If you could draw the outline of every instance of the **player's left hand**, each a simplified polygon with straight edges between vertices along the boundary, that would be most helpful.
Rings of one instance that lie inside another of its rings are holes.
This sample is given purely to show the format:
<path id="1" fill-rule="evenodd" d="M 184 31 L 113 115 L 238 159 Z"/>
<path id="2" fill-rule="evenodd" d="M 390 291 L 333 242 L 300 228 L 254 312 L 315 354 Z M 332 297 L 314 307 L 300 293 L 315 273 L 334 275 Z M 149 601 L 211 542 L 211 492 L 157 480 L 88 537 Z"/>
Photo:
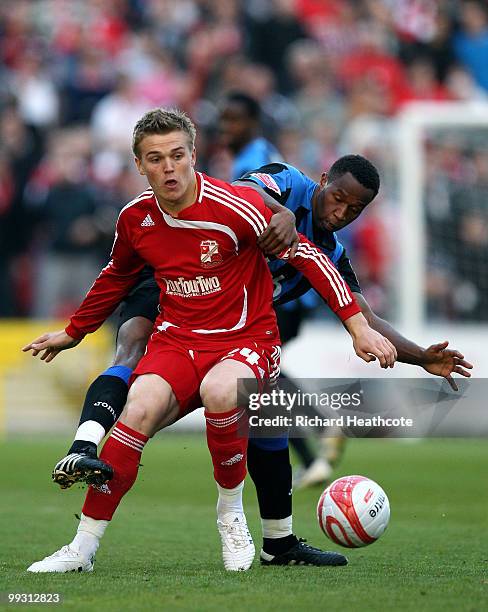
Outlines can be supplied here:
<path id="1" fill-rule="evenodd" d="M 368 363 L 378 359 L 381 367 L 386 368 L 393 367 L 398 355 L 395 346 L 384 336 L 370 327 L 362 313 L 357 313 L 344 321 L 344 325 L 352 337 L 354 350 L 359 357 Z"/>
<path id="2" fill-rule="evenodd" d="M 472 364 L 465 360 L 464 355 L 456 350 L 448 349 L 448 340 L 440 343 L 432 345 L 425 350 L 425 358 L 422 367 L 431 374 L 445 378 L 450 386 L 454 391 L 458 391 L 458 387 L 455 381 L 452 377 L 453 372 L 466 377 L 471 377 L 469 370 L 473 368 Z"/>
<path id="3" fill-rule="evenodd" d="M 289 209 L 283 208 L 284 209 L 272 215 L 271 219 L 267 228 L 258 238 L 258 245 L 265 253 L 273 255 L 278 255 L 286 249 L 291 248 L 288 258 L 291 259 L 295 256 L 299 243 L 299 239 L 295 224 L 295 215 Z"/>

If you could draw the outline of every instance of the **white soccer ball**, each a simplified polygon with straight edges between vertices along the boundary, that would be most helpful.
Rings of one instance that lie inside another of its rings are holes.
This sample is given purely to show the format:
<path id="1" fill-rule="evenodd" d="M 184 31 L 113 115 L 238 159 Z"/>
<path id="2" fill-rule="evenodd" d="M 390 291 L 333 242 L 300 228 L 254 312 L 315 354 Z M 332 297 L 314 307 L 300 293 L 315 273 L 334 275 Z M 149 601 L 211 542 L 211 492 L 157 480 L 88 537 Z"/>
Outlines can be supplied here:
<path id="1" fill-rule="evenodd" d="M 339 478 L 326 488 L 320 497 L 317 508 L 317 515 L 320 527 L 326 536 L 339 545 L 352 548 L 366 546 L 376 541 L 383 533 L 388 526 L 390 515 L 390 507 L 387 495 L 377 483 L 363 476 L 353 475 Z"/>

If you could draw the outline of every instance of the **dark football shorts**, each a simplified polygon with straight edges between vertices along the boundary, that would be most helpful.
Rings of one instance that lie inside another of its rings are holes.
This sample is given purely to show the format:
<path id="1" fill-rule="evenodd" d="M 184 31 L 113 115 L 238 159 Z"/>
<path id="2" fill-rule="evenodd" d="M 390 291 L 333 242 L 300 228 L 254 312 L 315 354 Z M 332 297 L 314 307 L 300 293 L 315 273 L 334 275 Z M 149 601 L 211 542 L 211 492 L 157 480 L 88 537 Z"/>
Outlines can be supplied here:
<path id="1" fill-rule="evenodd" d="M 144 269 L 140 279 L 123 302 L 122 301 L 119 317 L 117 324 L 117 332 L 123 324 L 134 317 L 145 317 L 154 323 L 159 313 L 159 308 L 160 290 L 154 278 L 152 270 L 149 272 Z"/>

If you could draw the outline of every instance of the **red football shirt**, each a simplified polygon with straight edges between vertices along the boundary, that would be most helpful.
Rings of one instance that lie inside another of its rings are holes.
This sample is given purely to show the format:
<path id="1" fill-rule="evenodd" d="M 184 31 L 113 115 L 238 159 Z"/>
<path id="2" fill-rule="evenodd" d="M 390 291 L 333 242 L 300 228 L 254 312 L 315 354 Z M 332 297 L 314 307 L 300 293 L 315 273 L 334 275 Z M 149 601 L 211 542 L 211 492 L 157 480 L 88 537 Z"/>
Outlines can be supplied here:
<path id="1" fill-rule="evenodd" d="M 111 261 L 102 271 L 66 329 L 69 335 L 77 339 L 96 330 L 111 313 L 135 283 L 145 263 L 154 268 L 156 281 L 161 289 L 160 310 L 156 325 L 169 341 L 200 350 L 218 350 L 238 339 L 269 343 L 278 341 L 278 332 L 272 302 L 273 283 L 264 256 L 255 241 L 265 229 L 272 214 L 258 193 L 250 187 L 235 186 L 197 172 L 197 200 L 174 217 L 161 209 L 151 189 L 146 191 L 123 208 L 118 219 Z M 303 236 L 296 257 L 289 262 L 303 272 L 343 321 L 360 311 L 347 285 L 328 258 Z M 287 258 L 288 250 L 279 257 Z"/>

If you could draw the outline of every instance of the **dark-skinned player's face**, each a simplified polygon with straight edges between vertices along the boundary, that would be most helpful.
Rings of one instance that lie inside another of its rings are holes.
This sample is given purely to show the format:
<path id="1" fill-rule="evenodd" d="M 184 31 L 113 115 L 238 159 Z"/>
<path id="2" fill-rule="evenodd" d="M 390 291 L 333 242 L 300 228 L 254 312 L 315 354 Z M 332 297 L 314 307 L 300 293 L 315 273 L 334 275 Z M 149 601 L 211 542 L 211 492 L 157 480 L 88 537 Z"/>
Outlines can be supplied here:
<path id="1" fill-rule="evenodd" d="M 234 151 L 237 151 L 254 138 L 256 128 L 256 124 L 255 120 L 249 117 L 244 106 L 236 102 L 229 102 L 223 108 L 219 117 L 219 129 L 223 145 Z"/>
<path id="2" fill-rule="evenodd" d="M 364 209 L 375 197 L 373 190 L 366 188 L 351 174 L 347 173 L 328 183 L 328 175 L 323 172 L 320 182 L 320 190 L 313 203 L 313 218 L 314 224 L 323 230 L 332 231 L 337 231 L 348 225 L 358 217 Z"/>

